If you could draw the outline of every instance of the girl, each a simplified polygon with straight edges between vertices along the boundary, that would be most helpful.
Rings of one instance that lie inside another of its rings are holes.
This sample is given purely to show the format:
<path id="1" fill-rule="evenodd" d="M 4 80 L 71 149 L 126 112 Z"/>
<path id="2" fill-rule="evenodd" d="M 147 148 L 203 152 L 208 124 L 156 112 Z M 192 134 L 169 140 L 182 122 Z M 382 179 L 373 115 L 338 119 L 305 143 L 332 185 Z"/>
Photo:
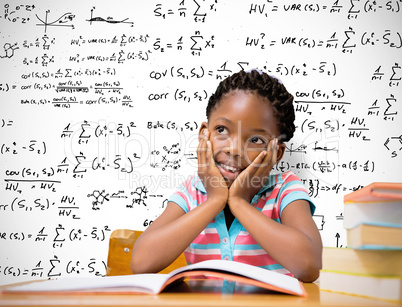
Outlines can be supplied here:
<path id="1" fill-rule="evenodd" d="M 272 167 L 283 157 L 286 146 L 282 143 L 291 139 L 295 130 L 293 99 L 279 80 L 257 70 L 249 72 L 241 71 L 223 80 L 209 100 L 206 112 L 208 122 L 202 122 L 199 132 L 199 145 L 197 149 L 198 165 L 198 176 L 190 176 L 171 197 L 165 210 L 145 231 L 136 242 L 133 251 L 131 264 L 133 273 L 158 272 L 175 260 L 184 251 L 188 264 L 210 259 L 223 259 L 247 263 L 293 276 L 304 282 L 311 282 L 318 278 L 321 265 L 322 244 L 320 235 L 312 217 L 315 207 L 301 181 L 290 171 L 280 174 L 271 174 Z"/>

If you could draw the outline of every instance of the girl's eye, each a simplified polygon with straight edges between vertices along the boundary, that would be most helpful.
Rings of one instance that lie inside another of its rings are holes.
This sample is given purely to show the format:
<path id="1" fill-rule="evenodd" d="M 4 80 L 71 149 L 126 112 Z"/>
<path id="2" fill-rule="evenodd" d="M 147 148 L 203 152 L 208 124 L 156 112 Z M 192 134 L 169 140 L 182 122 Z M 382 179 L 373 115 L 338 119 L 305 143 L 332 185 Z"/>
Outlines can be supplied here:
<path id="1" fill-rule="evenodd" d="M 250 140 L 250 142 L 256 144 L 261 145 L 266 143 L 265 140 L 260 137 L 252 137 Z"/>
<path id="2" fill-rule="evenodd" d="M 216 129 L 216 131 L 220 134 L 228 134 L 228 130 L 224 127 L 222 126 L 218 126 Z"/>

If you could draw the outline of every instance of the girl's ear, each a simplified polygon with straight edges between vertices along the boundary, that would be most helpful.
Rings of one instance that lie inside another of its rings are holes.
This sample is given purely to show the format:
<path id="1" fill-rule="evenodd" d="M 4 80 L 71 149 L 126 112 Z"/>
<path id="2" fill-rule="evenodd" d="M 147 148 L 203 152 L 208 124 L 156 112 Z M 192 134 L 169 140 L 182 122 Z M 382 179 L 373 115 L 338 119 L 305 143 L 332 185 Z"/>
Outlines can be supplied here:
<path id="1" fill-rule="evenodd" d="M 277 155 L 277 159 L 276 163 L 278 163 L 282 158 L 285 152 L 286 146 L 284 143 L 278 143 L 279 149 L 278 147 Z"/>
<path id="2" fill-rule="evenodd" d="M 199 141 L 202 137 L 202 139 L 206 139 L 205 138 L 204 132 L 206 128 L 207 130 L 208 124 L 206 122 L 202 122 L 202 123 L 199 130 Z"/>

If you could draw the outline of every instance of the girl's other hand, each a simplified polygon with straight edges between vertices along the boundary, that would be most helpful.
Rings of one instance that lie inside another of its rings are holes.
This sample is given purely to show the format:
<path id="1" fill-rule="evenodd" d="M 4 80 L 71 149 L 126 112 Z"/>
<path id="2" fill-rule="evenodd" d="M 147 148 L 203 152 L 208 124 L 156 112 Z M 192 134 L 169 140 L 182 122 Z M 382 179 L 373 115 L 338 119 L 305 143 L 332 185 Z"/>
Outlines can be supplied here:
<path id="1" fill-rule="evenodd" d="M 256 195 L 266 182 L 274 165 L 275 165 L 277 161 L 278 145 L 278 139 L 276 138 L 269 141 L 268 147 L 266 151 L 262 151 L 253 161 L 235 180 L 232 184 L 229 190 L 229 206 L 233 200 L 239 199 L 244 200 L 250 203 L 254 195 Z"/>
<path id="2" fill-rule="evenodd" d="M 213 156 L 211 143 L 209 139 L 210 135 L 209 130 L 205 128 L 202 135 L 201 133 L 199 139 L 199 144 L 197 149 L 198 165 L 198 174 L 207 192 L 208 199 L 220 199 L 226 204 L 228 197 L 228 188 L 224 179 L 216 165 Z"/>

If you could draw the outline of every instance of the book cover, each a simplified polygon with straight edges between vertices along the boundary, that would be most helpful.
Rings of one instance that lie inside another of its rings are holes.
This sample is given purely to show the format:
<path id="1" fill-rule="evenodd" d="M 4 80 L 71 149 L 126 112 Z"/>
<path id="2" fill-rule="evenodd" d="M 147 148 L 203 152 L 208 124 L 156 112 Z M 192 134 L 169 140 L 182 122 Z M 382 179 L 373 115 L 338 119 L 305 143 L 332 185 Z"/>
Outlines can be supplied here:
<path id="1" fill-rule="evenodd" d="M 377 299 L 395 301 L 402 301 L 402 276 L 397 277 L 366 275 L 332 271 L 322 270 L 320 276 L 320 290 L 335 292 L 354 295 Z"/>
<path id="2" fill-rule="evenodd" d="M 323 270 L 354 273 L 359 274 L 363 274 L 383 276 L 402 276 L 402 250 L 372 249 L 358 249 L 346 248 L 324 247 L 323 252 Z"/>
<path id="3" fill-rule="evenodd" d="M 402 225 L 396 225 L 392 226 L 372 223 L 374 224 L 364 223 L 366 224 L 361 224 L 353 228 L 346 230 L 347 234 L 347 243 L 348 247 L 358 249 L 402 249 Z M 401 260 L 402 263 L 402 257 Z"/>
<path id="4" fill-rule="evenodd" d="M 179 268 L 168 274 L 141 274 L 118 276 L 97 277 L 65 278 L 36 282 L 29 284 L 5 288 L 2 293 L 13 293 L 32 292 L 45 294 L 59 292 L 84 293 L 132 293 L 157 294 L 164 290 L 167 286 L 186 277 L 203 275 L 209 277 L 221 278 L 231 281 L 236 281 L 279 292 L 305 297 L 307 294 L 301 282 L 293 277 L 285 275 L 258 267 L 238 262 L 222 260 L 209 260 Z"/>
<path id="5" fill-rule="evenodd" d="M 385 201 L 369 202 L 350 202 L 344 204 L 344 214 L 343 225 L 345 229 L 349 229 L 357 226 L 364 223 L 373 223 L 384 224 L 384 226 L 389 226 L 402 225 L 402 200 L 397 201 L 391 201 L 383 202 Z"/>

